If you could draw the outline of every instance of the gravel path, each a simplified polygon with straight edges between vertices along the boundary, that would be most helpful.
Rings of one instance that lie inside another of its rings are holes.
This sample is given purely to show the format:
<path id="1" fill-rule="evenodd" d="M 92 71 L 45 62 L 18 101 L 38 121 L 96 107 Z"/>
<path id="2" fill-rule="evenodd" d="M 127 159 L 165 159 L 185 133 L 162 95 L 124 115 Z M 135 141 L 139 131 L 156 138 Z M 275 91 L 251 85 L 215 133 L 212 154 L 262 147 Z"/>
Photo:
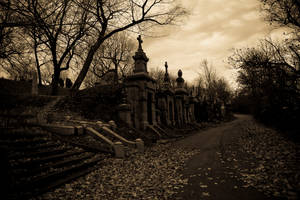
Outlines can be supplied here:
<path id="1" fill-rule="evenodd" d="M 146 149 L 145 154 L 139 154 L 132 152 L 131 156 L 124 159 L 107 158 L 97 170 L 73 182 L 41 196 L 35 199 L 164 199 L 295 199 L 299 197 L 300 179 L 299 168 L 296 164 L 299 157 L 299 146 L 283 138 L 275 131 L 258 124 L 249 116 L 239 116 L 237 120 L 220 125 L 216 127 L 201 131 L 178 141 L 166 144 L 157 144 Z"/>
<path id="2" fill-rule="evenodd" d="M 297 163 L 299 163 L 299 145 L 287 140 L 277 132 L 262 125 L 254 121 L 250 116 L 242 115 L 237 115 L 237 120 L 223 125 L 194 135 L 176 143 L 179 147 L 187 149 L 191 148 L 199 150 L 199 154 L 195 155 L 190 159 L 182 172 L 183 176 L 189 179 L 188 183 L 177 196 L 178 199 L 233 199 L 250 199 L 298 199 L 300 190 L 300 169 Z"/>

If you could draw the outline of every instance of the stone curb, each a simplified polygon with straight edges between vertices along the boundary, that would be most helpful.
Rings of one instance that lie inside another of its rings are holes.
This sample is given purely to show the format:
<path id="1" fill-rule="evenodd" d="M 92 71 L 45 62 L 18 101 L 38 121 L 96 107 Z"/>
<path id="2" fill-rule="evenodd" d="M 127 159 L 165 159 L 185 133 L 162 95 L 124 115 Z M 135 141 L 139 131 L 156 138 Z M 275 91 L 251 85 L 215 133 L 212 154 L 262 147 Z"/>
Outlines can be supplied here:
<path id="1" fill-rule="evenodd" d="M 83 127 L 81 126 L 71 126 L 63 125 L 47 124 L 41 124 L 43 125 L 39 125 L 44 129 L 47 130 L 47 131 L 62 135 L 74 135 L 83 134 Z"/>
<path id="2" fill-rule="evenodd" d="M 121 136 L 106 126 L 104 126 L 102 122 L 97 122 L 98 127 L 100 128 L 108 134 L 109 134 L 115 137 L 121 141 L 123 143 L 128 145 L 129 146 L 133 146 L 137 149 L 139 153 L 144 153 L 144 142 L 139 138 L 134 141 L 130 141 Z"/>

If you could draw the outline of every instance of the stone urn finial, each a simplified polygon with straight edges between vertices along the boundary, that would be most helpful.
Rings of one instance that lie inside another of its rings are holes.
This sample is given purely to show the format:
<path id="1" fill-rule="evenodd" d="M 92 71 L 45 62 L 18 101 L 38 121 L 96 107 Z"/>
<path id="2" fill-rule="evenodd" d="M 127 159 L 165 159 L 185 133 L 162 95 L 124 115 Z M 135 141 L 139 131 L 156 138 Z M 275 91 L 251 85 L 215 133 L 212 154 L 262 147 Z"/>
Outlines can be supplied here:
<path id="1" fill-rule="evenodd" d="M 183 86 L 184 82 L 184 79 L 182 77 L 182 71 L 183 70 L 179 69 L 178 74 L 178 78 L 176 80 L 178 89 L 179 88 L 183 88 L 184 84 Z"/>
<path id="2" fill-rule="evenodd" d="M 182 70 L 180 68 L 178 72 L 178 77 L 180 77 L 181 79 L 182 75 Z"/>

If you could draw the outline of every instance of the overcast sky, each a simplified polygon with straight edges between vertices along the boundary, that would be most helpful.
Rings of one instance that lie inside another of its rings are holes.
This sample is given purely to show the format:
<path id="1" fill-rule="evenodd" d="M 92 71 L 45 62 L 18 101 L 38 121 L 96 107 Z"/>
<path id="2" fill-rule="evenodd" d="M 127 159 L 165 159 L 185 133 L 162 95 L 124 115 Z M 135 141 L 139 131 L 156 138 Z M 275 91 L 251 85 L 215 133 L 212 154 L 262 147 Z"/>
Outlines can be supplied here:
<path id="1" fill-rule="evenodd" d="M 263 17 L 259 10 L 259 4 L 258 0 L 185 0 L 183 5 L 191 10 L 191 14 L 181 26 L 165 29 L 164 32 L 168 36 L 156 38 L 144 37 L 143 48 L 150 60 L 148 64 L 148 68 L 164 67 L 164 61 L 168 62 L 170 72 L 176 74 L 179 68 L 183 70 L 183 78 L 190 83 L 197 77 L 197 71 L 199 71 L 199 64 L 202 59 L 206 59 L 214 65 L 218 74 L 223 76 L 232 83 L 233 81 L 232 75 L 233 71 L 228 65 L 226 61 L 227 57 L 232 54 L 232 49 L 242 47 L 251 46 L 260 39 L 270 35 L 281 35 L 280 30 L 272 31 L 272 29 L 267 23 L 263 21 Z"/>

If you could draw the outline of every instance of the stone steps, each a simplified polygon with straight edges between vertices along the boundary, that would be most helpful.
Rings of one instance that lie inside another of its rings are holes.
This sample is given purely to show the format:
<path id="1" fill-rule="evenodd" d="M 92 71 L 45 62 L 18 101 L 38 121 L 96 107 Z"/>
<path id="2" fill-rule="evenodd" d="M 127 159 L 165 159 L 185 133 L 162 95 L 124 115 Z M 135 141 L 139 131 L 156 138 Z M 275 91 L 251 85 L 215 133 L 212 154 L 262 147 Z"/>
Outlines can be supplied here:
<path id="1" fill-rule="evenodd" d="M 43 171 L 32 177 L 28 178 L 22 178 L 16 187 L 17 189 L 22 191 L 31 190 L 38 192 L 39 188 L 41 187 L 45 187 L 50 184 L 48 183 L 54 182 L 58 179 L 60 179 L 76 172 L 93 165 L 94 164 L 103 159 L 100 158 L 92 158 L 91 160 L 84 162 L 79 162 L 75 164 L 66 166 L 64 165 L 59 167 L 54 170 L 47 173 L 44 172 L 46 171 Z M 75 162 L 79 160 L 74 160 L 74 162 Z"/>
<path id="2" fill-rule="evenodd" d="M 82 151 L 77 151 L 73 152 L 73 151 L 70 152 L 66 152 L 50 156 L 39 158 L 31 160 L 26 160 L 22 162 L 20 162 L 16 165 L 13 165 L 13 168 L 28 168 L 43 165 L 49 162 L 56 162 L 56 161 L 67 157 L 72 156 L 78 155 L 85 152 L 84 150 L 80 150 Z"/>
<path id="3" fill-rule="evenodd" d="M 15 160 L 21 158 L 25 158 L 40 157 L 56 155 L 72 149 L 71 147 L 67 148 L 62 148 L 59 146 L 58 146 L 54 148 L 45 147 L 47 148 L 41 148 L 37 150 L 39 151 L 31 152 L 19 152 L 13 153 L 8 156 L 10 158 L 8 159 Z"/>
<path id="4" fill-rule="evenodd" d="M 0 127 L 7 128 L 13 128 L 22 126 L 26 126 L 29 123 L 36 123 L 36 116 L 29 114 L 11 113 L 1 114 L 0 112 Z"/>
<path id="5" fill-rule="evenodd" d="M 59 144 L 52 142 L 46 142 L 48 143 L 37 144 L 39 145 L 28 146 L 24 149 L 23 147 L 13 147 L 11 148 L 15 151 L 19 151 L 23 150 L 24 152 L 25 154 L 25 152 L 38 151 L 40 149 L 51 148 L 55 148 L 59 146 Z"/>
<path id="6" fill-rule="evenodd" d="M 11 128 L 0 128 L 0 138 L 3 139 L 8 139 L 12 140 L 13 139 L 27 138 L 31 138 L 42 137 L 46 135 L 44 133 L 36 132 L 32 132 L 28 130 L 22 128 L 18 129 L 14 128 L 9 127 Z"/>
<path id="7" fill-rule="evenodd" d="M 63 136 L 55 134 L 53 136 L 61 141 L 67 142 L 73 146 L 76 146 L 87 150 L 93 152 L 100 152 L 108 154 L 113 154 L 113 153 L 108 145 L 102 142 L 100 142 L 91 136 L 87 134 L 85 134 L 78 136 Z"/>
<path id="8" fill-rule="evenodd" d="M 93 152 L 89 152 L 79 147 L 74 147 L 59 140 L 51 134 L 36 128 L 31 130 L 27 128 L 26 130 L 7 129 L 0 134 L 0 146 L 6 150 L 7 152 L 8 163 L 10 167 L 9 172 L 12 176 L 13 183 L 9 191 L 9 199 L 27 199 L 36 195 L 40 194 L 66 182 L 83 175 L 89 172 L 97 167 L 97 164 L 106 157 L 106 155 Z"/>
<path id="9" fill-rule="evenodd" d="M 20 148 L 32 145 L 33 144 L 39 144 L 46 143 L 47 141 L 46 139 L 37 137 L 37 138 L 30 139 L 24 138 L 26 139 L 21 138 L 23 139 L 18 139 L 13 141 L 8 139 L 4 140 L 0 140 L 0 145 L 5 146 L 19 147 Z"/>
<path id="10" fill-rule="evenodd" d="M 63 166 L 67 166 L 80 161 L 83 160 L 91 158 L 94 154 L 95 153 L 86 152 L 77 156 L 65 159 L 60 161 L 54 162 L 49 162 L 43 165 L 41 165 L 28 171 L 23 168 L 15 169 L 18 170 L 19 170 L 18 175 L 19 176 L 27 176 L 37 174 L 42 172 L 43 171 L 52 170 L 50 169 L 57 168 Z"/>

